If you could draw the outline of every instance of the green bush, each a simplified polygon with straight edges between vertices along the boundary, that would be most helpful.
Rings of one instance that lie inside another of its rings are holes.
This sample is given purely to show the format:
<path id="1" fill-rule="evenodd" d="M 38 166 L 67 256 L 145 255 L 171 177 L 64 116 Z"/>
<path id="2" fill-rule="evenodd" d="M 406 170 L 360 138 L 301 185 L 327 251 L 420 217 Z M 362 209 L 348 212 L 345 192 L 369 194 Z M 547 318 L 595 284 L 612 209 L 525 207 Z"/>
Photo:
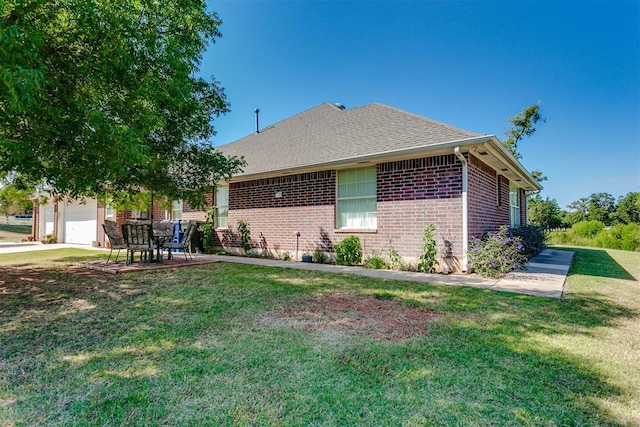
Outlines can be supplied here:
<path id="1" fill-rule="evenodd" d="M 595 247 L 633 251 L 640 251 L 640 224 L 631 223 L 629 224 L 618 224 L 613 226 L 609 229 L 602 229 L 592 238 L 584 237 L 577 234 L 573 229 L 565 232 L 552 232 L 549 236 L 549 243 L 557 245 L 565 245 L 591 247 Z"/>
<path id="2" fill-rule="evenodd" d="M 572 226 L 572 230 L 577 236 L 581 237 L 590 238 L 594 238 L 598 233 L 604 229 L 605 225 L 603 222 L 595 220 L 591 221 L 582 221 L 577 223 Z"/>
<path id="3" fill-rule="evenodd" d="M 252 248 L 251 242 L 249 221 L 245 220 L 239 220 L 237 224 L 237 230 L 240 237 L 241 242 L 241 246 L 245 252 L 245 254 L 249 254 Z"/>
<path id="4" fill-rule="evenodd" d="M 315 263 L 322 264 L 326 263 L 327 259 L 327 255 L 326 254 L 321 248 L 316 248 L 313 254 L 313 260 Z"/>
<path id="5" fill-rule="evenodd" d="M 353 235 L 350 235 L 341 242 L 333 246 L 336 253 L 336 261 L 338 265 L 359 265 L 362 261 L 362 249 L 359 238 Z"/>
<path id="6" fill-rule="evenodd" d="M 469 266 L 476 272 L 484 276 L 493 277 L 499 277 L 505 274 L 523 266 L 527 260 L 521 238 L 516 236 L 512 236 L 508 227 L 502 226 L 498 231 L 487 233 L 481 238 L 473 238 L 469 243 L 468 258 Z"/>
<path id="7" fill-rule="evenodd" d="M 527 259 L 529 259 L 539 254 L 546 246 L 545 244 L 547 237 L 545 230 L 543 227 L 531 225 L 526 225 L 509 229 L 510 236 L 520 238 L 524 247 L 523 252 Z"/>
<path id="8" fill-rule="evenodd" d="M 370 257 L 369 257 L 365 260 L 364 265 L 365 268 L 378 269 L 385 269 L 388 267 L 386 262 L 385 259 L 378 255 L 374 255 Z"/>
<path id="9" fill-rule="evenodd" d="M 423 249 L 417 268 L 421 272 L 431 273 L 435 271 L 437 249 L 436 248 L 436 243 L 434 236 L 435 228 L 433 224 L 428 224 L 423 233 Z"/>
<path id="10" fill-rule="evenodd" d="M 631 223 L 629 224 L 620 224 L 612 226 L 610 229 L 600 231 L 593 240 L 594 242 L 593 246 L 604 248 L 625 250 L 630 251 L 640 251 L 640 224 Z"/>
<path id="11" fill-rule="evenodd" d="M 203 248 L 204 252 L 209 254 L 213 253 L 214 245 L 214 241 L 215 225 L 214 227 L 215 220 L 214 216 L 216 212 L 212 209 L 207 212 L 206 218 L 206 222 L 201 226 Z"/>
<path id="12" fill-rule="evenodd" d="M 399 253 L 397 252 L 393 246 L 390 246 L 388 250 L 388 257 L 389 261 L 388 263 L 388 267 L 394 270 L 401 270 L 403 265 L 403 260 Z"/>

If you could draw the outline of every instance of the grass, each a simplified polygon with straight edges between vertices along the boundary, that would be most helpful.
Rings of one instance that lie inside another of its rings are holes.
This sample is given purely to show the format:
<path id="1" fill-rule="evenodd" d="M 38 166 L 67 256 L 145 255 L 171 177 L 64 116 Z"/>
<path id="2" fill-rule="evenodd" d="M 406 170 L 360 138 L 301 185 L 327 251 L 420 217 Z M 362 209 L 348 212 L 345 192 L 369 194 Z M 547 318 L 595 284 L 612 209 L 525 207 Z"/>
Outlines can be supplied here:
<path id="1" fill-rule="evenodd" d="M 23 222 L 18 224 L 16 220 L 11 220 L 11 223 L 7 224 L 0 224 L 0 242 L 19 242 L 27 237 L 31 234 L 32 230 L 31 225 Z"/>
<path id="2" fill-rule="evenodd" d="M 68 267 L 70 263 L 105 256 L 82 250 L 58 250 L 0 256 L 0 425 L 521 425 L 640 425 L 640 377 L 638 373 L 640 325 L 640 253 L 572 248 L 577 253 L 563 300 L 464 288 L 285 269 L 226 264 L 109 276 Z M 414 330 L 406 327 L 416 314 L 424 315 Z M 405 335 L 388 333 L 382 324 L 407 331 Z"/>

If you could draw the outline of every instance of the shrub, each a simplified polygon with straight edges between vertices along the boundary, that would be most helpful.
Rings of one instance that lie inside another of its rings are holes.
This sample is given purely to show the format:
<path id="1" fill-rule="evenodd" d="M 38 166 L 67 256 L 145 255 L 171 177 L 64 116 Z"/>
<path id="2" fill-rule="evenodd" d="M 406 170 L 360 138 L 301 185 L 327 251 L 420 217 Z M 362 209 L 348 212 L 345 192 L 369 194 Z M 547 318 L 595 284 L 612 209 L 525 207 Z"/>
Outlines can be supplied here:
<path id="1" fill-rule="evenodd" d="M 403 261 L 401 256 L 399 254 L 395 249 L 394 247 L 390 246 L 388 250 L 388 256 L 389 260 L 388 267 L 395 270 L 401 270 L 403 265 Z"/>
<path id="2" fill-rule="evenodd" d="M 338 265 L 357 265 L 361 263 L 362 259 L 362 250 L 359 238 L 353 235 L 350 235 L 341 242 L 335 245 L 334 247 L 336 254 L 336 261 Z"/>
<path id="3" fill-rule="evenodd" d="M 524 246 L 520 237 L 512 236 L 508 227 L 502 226 L 498 231 L 485 234 L 482 238 L 473 238 L 469 243 L 468 257 L 469 265 L 472 269 L 483 276 L 494 277 L 500 277 L 513 270 L 521 267 L 526 263 L 527 259 L 524 253 Z"/>
<path id="4" fill-rule="evenodd" d="M 327 256 L 325 252 L 321 249 L 320 248 L 316 248 L 313 255 L 313 260 L 315 263 L 324 264 L 327 260 Z"/>
<path id="5" fill-rule="evenodd" d="M 605 225 L 603 222 L 594 220 L 592 221 L 582 221 L 577 223 L 572 226 L 572 231 L 578 236 L 588 238 L 594 238 L 598 233 L 604 229 Z"/>
<path id="6" fill-rule="evenodd" d="M 433 224 L 428 224 L 423 233 L 423 251 L 419 258 L 420 258 L 417 268 L 418 271 L 429 273 L 435 271 L 436 257 L 437 251 L 436 246 L 436 242 L 434 238 L 434 234 L 435 228 Z"/>
<path id="7" fill-rule="evenodd" d="M 292 256 L 291 256 L 290 252 L 286 251 L 282 254 L 282 259 L 285 261 L 290 261 L 292 260 Z"/>
<path id="8" fill-rule="evenodd" d="M 237 228 L 240 238 L 241 242 L 241 246 L 245 252 L 245 254 L 249 254 L 252 248 L 250 240 L 250 231 L 249 222 L 246 220 L 239 220 L 237 224 Z"/>
<path id="9" fill-rule="evenodd" d="M 510 235 L 513 237 L 518 237 L 521 239 L 523 247 L 524 247 L 523 252 L 527 259 L 529 259 L 539 254 L 546 247 L 545 242 L 547 237 L 544 228 L 542 227 L 531 225 L 527 225 L 510 229 Z"/>
<path id="10" fill-rule="evenodd" d="M 628 224 L 618 224 L 613 226 L 609 229 L 600 231 L 594 239 L 593 246 L 605 248 L 616 249 L 631 251 L 640 251 L 640 224 L 630 223 Z"/>
<path id="11" fill-rule="evenodd" d="M 202 240 L 203 248 L 205 253 L 213 253 L 214 245 L 214 230 L 215 228 L 214 223 L 214 219 L 215 211 L 212 209 L 207 212 L 206 217 L 206 222 L 203 224 L 201 229 L 202 233 Z"/>
<path id="12" fill-rule="evenodd" d="M 372 254 L 365 260 L 364 265 L 365 268 L 379 269 L 383 269 L 387 268 L 387 264 L 384 258 L 380 256 L 378 252 L 376 251 L 372 251 Z"/>

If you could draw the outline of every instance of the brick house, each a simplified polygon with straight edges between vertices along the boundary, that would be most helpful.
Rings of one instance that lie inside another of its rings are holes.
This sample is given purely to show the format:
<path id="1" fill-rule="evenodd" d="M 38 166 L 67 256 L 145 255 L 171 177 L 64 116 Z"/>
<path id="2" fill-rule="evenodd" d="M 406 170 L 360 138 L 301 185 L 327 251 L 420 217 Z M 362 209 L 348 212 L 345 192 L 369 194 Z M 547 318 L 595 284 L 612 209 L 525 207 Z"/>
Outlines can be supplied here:
<path id="1" fill-rule="evenodd" d="M 248 166 L 228 183 L 220 183 L 208 197 L 216 211 L 216 244 L 220 249 L 237 250 L 236 223 L 246 219 L 250 224 L 252 243 L 258 253 L 281 257 L 285 251 L 297 258 L 318 248 L 331 253 L 334 244 L 351 234 L 359 236 L 365 253 L 375 250 L 384 254 L 391 246 L 406 260 L 415 260 L 421 254 L 423 230 L 428 223 L 435 226 L 439 255 L 446 253 L 452 256 L 447 261 L 459 270 L 466 270 L 466 251 L 469 238 L 497 228 L 503 224 L 517 225 L 526 223 L 526 191 L 539 190 L 540 186 L 524 167 L 506 150 L 494 135 L 481 135 L 377 103 L 349 109 L 337 104 L 324 103 L 219 148 L 224 154 L 244 156 Z M 204 219 L 204 214 L 184 206 L 183 219 Z"/>
<path id="2" fill-rule="evenodd" d="M 216 214 L 215 244 L 220 250 L 239 251 L 240 245 L 235 226 L 240 219 L 250 222 L 252 244 L 257 253 L 280 257 L 287 251 L 296 259 L 319 248 L 331 254 L 334 245 L 352 233 L 360 238 L 365 254 L 374 250 L 384 255 L 391 246 L 407 261 L 415 261 L 422 251 L 422 234 L 427 223 L 435 226 L 439 258 L 444 254 L 452 255 L 446 262 L 459 270 L 466 270 L 466 249 L 469 238 L 497 228 L 503 224 L 517 225 L 526 223 L 526 191 L 541 189 L 540 185 L 504 147 L 494 135 L 481 135 L 381 104 L 373 104 L 347 109 L 338 104 L 324 103 L 220 148 L 223 154 L 241 156 L 248 162 L 243 172 L 234 176 L 230 182 L 219 183 L 206 197 Z M 169 204 L 156 203 L 153 212 L 117 212 L 95 199 L 76 201 L 51 201 L 43 205 L 35 198 L 33 238 L 40 239 L 49 234 L 55 234 L 59 242 L 107 246 L 107 241 L 101 226 L 106 218 L 122 223 L 129 218 L 153 218 L 157 220 L 205 220 L 207 214 L 177 200 Z"/>

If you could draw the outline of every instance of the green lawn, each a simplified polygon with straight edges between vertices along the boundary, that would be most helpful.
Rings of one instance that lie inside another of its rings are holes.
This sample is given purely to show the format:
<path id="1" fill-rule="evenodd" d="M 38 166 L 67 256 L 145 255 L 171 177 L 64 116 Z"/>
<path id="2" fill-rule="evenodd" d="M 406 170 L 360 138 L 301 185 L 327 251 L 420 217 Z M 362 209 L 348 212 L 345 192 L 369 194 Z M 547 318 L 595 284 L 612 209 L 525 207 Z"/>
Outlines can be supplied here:
<path id="1" fill-rule="evenodd" d="M 0 242 L 19 242 L 23 239 L 27 238 L 31 233 L 32 229 L 31 225 L 23 223 L 19 224 L 13 223 L 7 224 L 0 224 Z"/>
<path id="2" fill-rule="evenodd" d="M 469 425 L 640 425 L 640 253 L 576 248 L 576 256 L 565 299 L 560 300 L 474 289 L 294 270 L 223 264 L 113 276 L 72 268 L 68 264 L 105 255 L 81 250 L 59 250 L 0 256 L 0 425 Z"/>

